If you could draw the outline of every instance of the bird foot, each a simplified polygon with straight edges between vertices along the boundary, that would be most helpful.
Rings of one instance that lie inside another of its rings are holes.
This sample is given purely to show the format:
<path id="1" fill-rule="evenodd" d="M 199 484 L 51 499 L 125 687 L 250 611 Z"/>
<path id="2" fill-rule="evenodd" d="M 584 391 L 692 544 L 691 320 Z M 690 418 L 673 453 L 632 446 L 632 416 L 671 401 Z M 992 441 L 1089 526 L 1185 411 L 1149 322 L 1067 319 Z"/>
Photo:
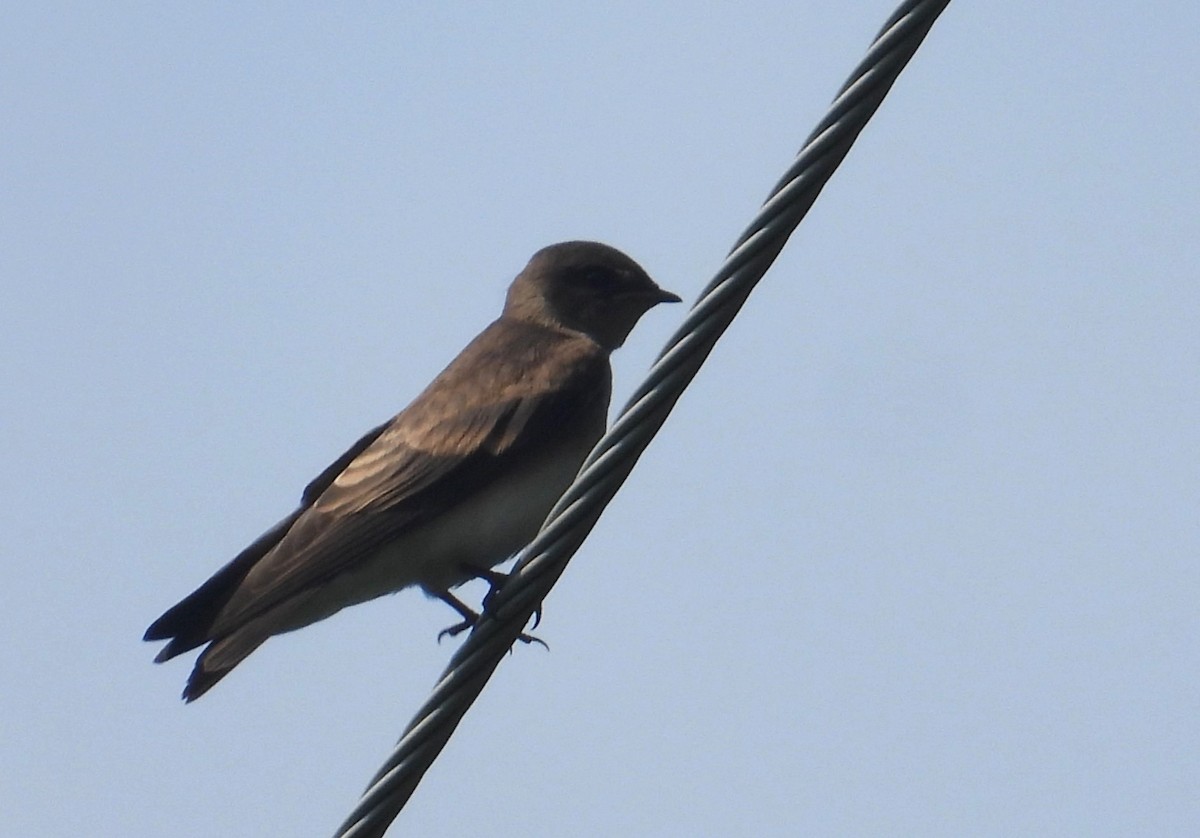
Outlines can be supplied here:
<path id="1" fill-rule="evenodd" d="M 463 564 L 462 569 L 472 578 L 480 579 L 486 582 L 490 589 L 483 599 L 482 606 L 484 612 L 490 615 L 494 614 L 492 607 L 497 593 L 509 579 L 510 574 L 482 568 L 467 564 Z M 540 623 L 542 616 L 542 608 L 540 602 L 533 613 L 533 622 L 532 629 L 536 629 Z"/>
<path id="2" fill-rule="evenodd" d="M 477 614 L 475 620 L 465 619 L 440 631 L 437 636 L 437 641 L 439 645 L 445 637 L 455 637 L 463 632 L 472 628 L 479 617 Z"/>
<path id="3" fill-rule="evenodd" d="M 444 637 L 454 637 L 474 627 L 482 617 L 456 597 L 446 591 L 433 594 L 451 607 L 463 618 L 460 622 L 441 630 L 436 637 L 439 645 Z M 492 587 L 484 601 L 484 612 L 490 614 L 488 607 L 489 599 L 508 576 L 490 570 L 480 572 L 470 567 L 470 572 L 487 581 Z M 530 634 L 523 632 L 516 638 L 526 645 L 536 643 L 548 651 L 549 647 L 546 642 Z M 535 613 L 534 629 L 539 624 L 541 611 L 540 606 Z"/>

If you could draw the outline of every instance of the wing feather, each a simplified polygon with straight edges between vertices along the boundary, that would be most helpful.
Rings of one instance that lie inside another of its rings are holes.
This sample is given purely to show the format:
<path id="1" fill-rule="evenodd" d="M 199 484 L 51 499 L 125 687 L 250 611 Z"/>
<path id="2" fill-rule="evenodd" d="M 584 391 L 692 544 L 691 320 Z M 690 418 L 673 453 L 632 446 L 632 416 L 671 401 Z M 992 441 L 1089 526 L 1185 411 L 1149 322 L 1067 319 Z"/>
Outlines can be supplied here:
<path id="1" fill-rule="evenodd" d="M 211 626 L 210 637 L 220 637 L 362 561 L 406 531 L 434 517 L 504 474 L 515 458 L 572 431 L 580 417 L 605 413 L 611 384 L 607 356 L 593 342 L 572 333 L 529 334 L 539 327 L 524 323 L 486 329 L 422 395 L 350 457 L 354 449 L 318 477 L 304 493 L 309 503 L 277 544 L 247 574 Z"/>

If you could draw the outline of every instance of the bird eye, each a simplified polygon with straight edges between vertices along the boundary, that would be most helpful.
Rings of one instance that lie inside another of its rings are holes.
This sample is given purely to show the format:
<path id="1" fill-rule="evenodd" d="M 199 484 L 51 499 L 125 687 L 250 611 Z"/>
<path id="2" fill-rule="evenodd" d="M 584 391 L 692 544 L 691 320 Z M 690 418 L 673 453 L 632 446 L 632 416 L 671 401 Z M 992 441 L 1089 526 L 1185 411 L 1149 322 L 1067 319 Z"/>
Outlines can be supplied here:
<path id="1" fill-rule="evenodd" d="M 588 268 L 576 275 L 581 284 L 599 292 L 606 292 L 610 293 L 616 290 L 620 284 L 620 279 L 613 271 L 603 268 Z"/>

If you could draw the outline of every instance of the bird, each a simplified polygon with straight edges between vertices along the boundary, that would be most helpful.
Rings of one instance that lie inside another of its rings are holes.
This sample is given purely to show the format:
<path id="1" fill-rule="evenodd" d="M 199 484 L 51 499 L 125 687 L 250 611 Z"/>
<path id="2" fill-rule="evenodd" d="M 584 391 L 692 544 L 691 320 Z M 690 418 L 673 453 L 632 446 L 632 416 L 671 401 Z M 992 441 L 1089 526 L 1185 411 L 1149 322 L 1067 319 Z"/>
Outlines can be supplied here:
<path id="1" fill-rule="evenodd" d="M 504 576 L 492 569 L 514 555 L 532 538 L 605 429 L 612 385 L 610 354 L 622 345 L 640 318 L 654 306 L 681 299 L 658 286 L 638 263 L 616 248 L 594 241 L 567 241 L 539 249 L 510 284 L 501 312 L 407 407 L 362 437 L 302 489 L 300 505 L 148 626 L 144 641 L 168 641 L 155 658 L 157 664 L 203 646 L 181 696 L 188 703 L 202 696 L 270 637 L 308 626 L 348 607 L 414 586 L 452 606 L 464 620 L 442 634 L 465 630 L 479 616 L 450 591 L 475 577 L 496 585 Z"/>

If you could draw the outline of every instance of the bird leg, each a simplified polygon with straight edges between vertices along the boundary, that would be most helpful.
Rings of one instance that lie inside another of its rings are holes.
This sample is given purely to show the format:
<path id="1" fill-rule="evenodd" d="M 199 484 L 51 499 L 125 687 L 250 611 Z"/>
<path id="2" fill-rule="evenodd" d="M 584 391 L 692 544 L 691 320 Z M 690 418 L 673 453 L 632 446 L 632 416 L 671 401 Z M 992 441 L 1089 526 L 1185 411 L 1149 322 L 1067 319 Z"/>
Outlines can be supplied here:
<path id="1" fill-rule="evenodd" d="M 509 579 L 509 574 L 464 563 L 460 568 L 472 578 L 481 579 L 489 585 L 490 589 L 483 599 L 483 611 L 492 615 L 491 605 L 497 592 Z M 534 621 L 531 628 L 536 629 L 541 622 L 542 610 L 540 602 L 533 614 Z"/>
<path id="2" fill-rule="evenodd" d="M 431 591 L 432 595 L 450 606 L 462 617 L 462 621 L 446 628 L 439 632 L 437 638 L 438 644 L 446 636 L 454 637 L 471 628 L 478 622 L 480 615 L 452 594 L 448 590 L 444 591 Z"/>
<path id="3" fill-rule="evenodd" d="M 433 595 L 452 607 L 464 620 L 443 630 L 437 635 L 439 643 L 444 636 L 453 637 L 475 626 L 481 616 L 448 591 L 433 592 Z M 496 592 L 508 578 L 507 574 L 464 563 L 460 568 L 470 578 L 477 578 L 487 582 L 490 588 L 483 601 L 483 612 L 491 614 L 489 606 Z M 548 644 L 532 635 L 522 632 L 517 639 L 526 644 L 537 643 L 548 650 Z M 533 629 L 537 627 L 541 618 L 541 609 L 540 604 L 534 613 Z"/>

